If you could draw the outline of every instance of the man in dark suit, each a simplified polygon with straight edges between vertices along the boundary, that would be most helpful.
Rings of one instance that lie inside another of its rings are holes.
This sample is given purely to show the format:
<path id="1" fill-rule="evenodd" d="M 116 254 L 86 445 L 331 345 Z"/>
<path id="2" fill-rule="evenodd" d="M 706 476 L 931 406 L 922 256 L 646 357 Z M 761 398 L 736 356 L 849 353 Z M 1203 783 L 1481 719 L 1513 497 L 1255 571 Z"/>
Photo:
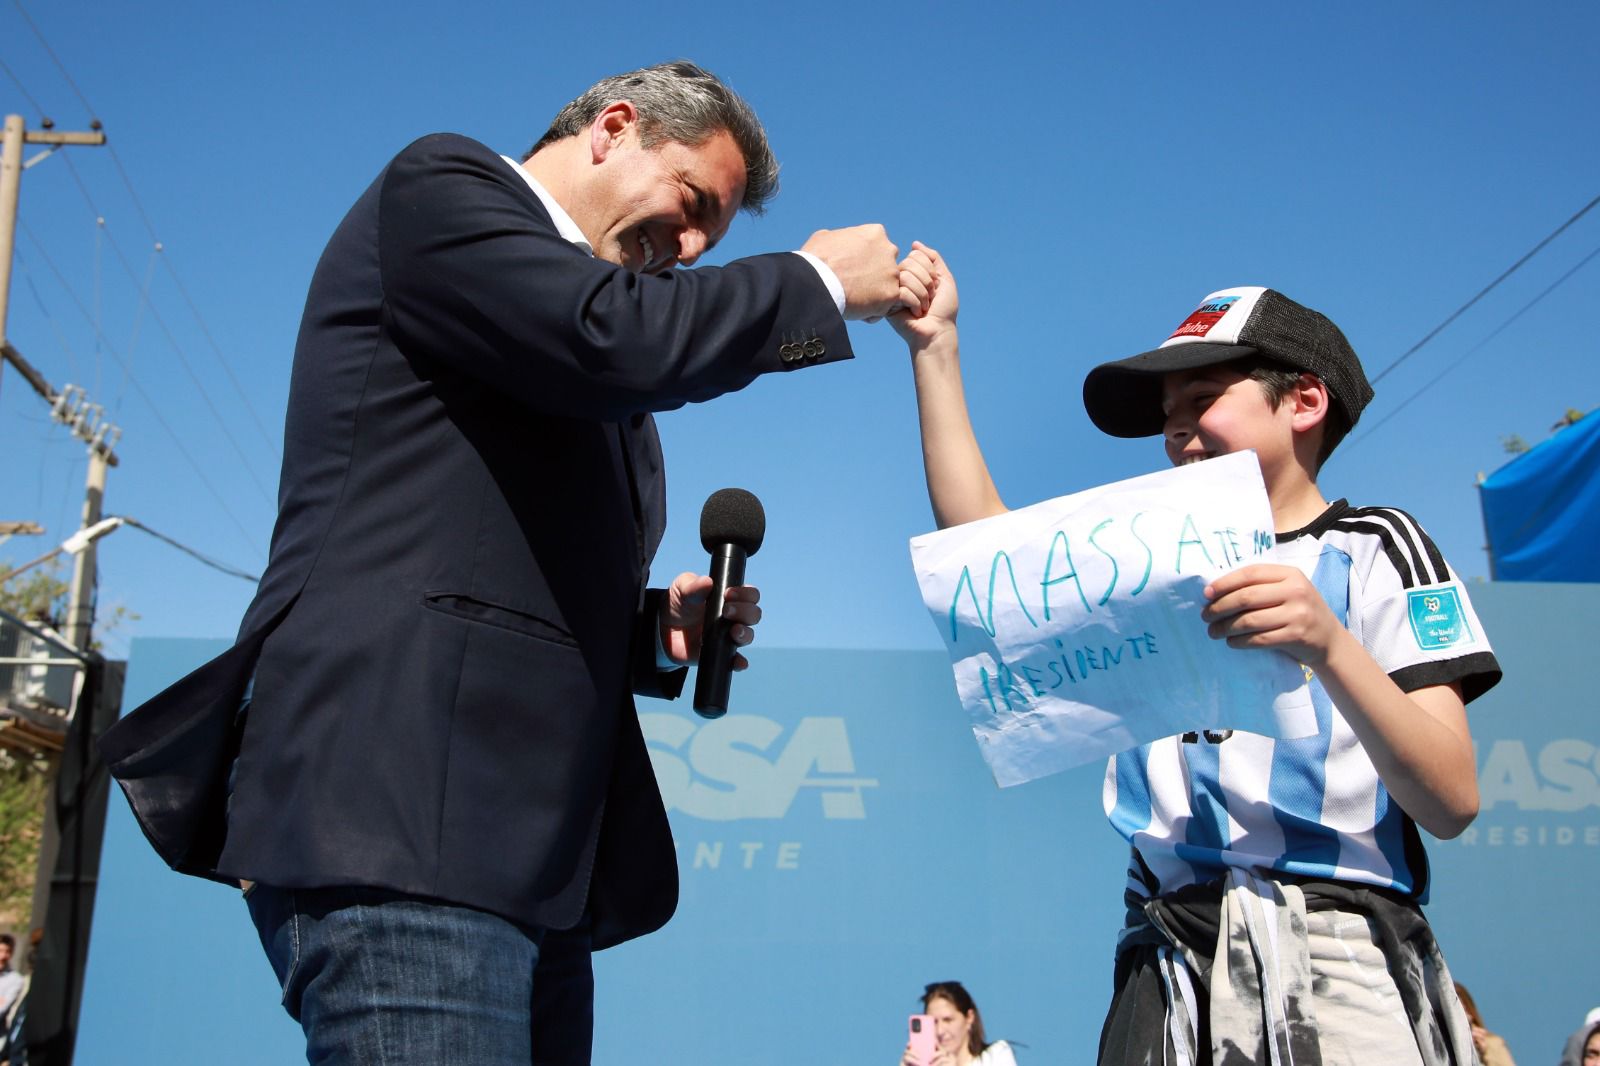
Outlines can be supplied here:
<path id="1" fill-rule="evenodd" d="M 680 62 L 607 79 L 566 107 L 521 165 L 461 136 L 428 136 L 397 155 L 331 237 L 311 283 L 294 360 L 277 523 L 268 567 L 234 648 L 160 694 L 109 733 L 102 748 L 152 843 L 175 869 L 251 886 L 248 905 L 315 1062 L 588 1062 L 592 992 L 589 952 L 659 928 L 677 903 L 676 855 L 629 693 L 677 696 L 697 645 L 708 579 L 685 573 L 663 591 L 645 588 L 665 519 L 662 457 L 651 413 L 718 396 L 766 374 L 850 357 L 844 318 L 876 317 L 927 295 L 901 290 L 893 247 L 879 226 L 817 232 L 802 249 L 681 273 L 724 234 L 739 207 L 756 212 L 775 189 L 776 164 L 751 109 L 706 71 Z M 729 594 L 739 644 L 760 617 L 754 589 Z"/>

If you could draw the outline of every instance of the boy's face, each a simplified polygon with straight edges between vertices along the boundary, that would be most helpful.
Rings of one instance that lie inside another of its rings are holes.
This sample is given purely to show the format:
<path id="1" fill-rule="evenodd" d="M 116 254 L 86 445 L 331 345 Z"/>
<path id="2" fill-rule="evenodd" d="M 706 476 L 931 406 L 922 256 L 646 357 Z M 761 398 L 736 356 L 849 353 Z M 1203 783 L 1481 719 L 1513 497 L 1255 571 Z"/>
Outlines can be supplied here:
<path id="1" fill-rule="evenodd" d="M 1167 373 L 1163 378 L 1162 397 L 1165 448 L 1172 463 L 1179 466 L 1235 452 L 1256 449 L 1264 471 L 1270 471 L 1281 457 L 1293 454 L 1293 405 L 1286 401 L 1273 408 L 1262 385 L 1227 364 L 1222 364 Z"/>

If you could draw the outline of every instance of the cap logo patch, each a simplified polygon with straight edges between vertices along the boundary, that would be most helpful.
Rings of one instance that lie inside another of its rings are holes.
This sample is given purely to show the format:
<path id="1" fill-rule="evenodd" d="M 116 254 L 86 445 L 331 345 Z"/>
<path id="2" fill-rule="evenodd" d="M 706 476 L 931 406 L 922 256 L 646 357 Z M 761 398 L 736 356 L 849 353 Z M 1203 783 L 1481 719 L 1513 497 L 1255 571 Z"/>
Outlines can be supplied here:
<path id="1" fill-rule="evenodd" d="M 1169 340 L 1180 338 L 1200 338 L 1205 336 L 1227 313 L 1241 297 L 1236 294 L 1224 297 L 1210 299 L 1203 303 L 1174 331 Z"/>

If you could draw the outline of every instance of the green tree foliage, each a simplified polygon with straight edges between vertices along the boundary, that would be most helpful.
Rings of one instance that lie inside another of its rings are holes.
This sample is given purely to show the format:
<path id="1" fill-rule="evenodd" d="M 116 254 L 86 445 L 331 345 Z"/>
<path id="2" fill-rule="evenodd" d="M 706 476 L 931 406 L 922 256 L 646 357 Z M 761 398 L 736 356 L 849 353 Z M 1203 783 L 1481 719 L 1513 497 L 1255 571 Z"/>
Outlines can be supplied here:
<path id="1" fill-rule="evenodd" d="M 0 927 L 25 932 L 29 925 L 44 812 L 50 778 L 47 759 L 0 748 Z"/>
<path id="2" fill-rule="evenodd" d="M 51 778 L 49 760 L 45 756 L 0 746 L 0 928 L 18 932 L 22 941 L 29 926 L 46 798 Z M 59 575 L 59 559 L 21 573 L 0 585 L 0 607 L 24 619 L 59 628 L 63 622 L 69 587 Z M 0 572 L 10 569 L 9 564 L 0 564 Z M 9 693 L 0 693 L 0 699 L 8 698 Z"/>
<path id="3" fill-rule="evenodd" d="M 56 558 L 17 575 L 0 584 L 0 608 L 29 621 L 41 623 L 57 631 L 64 629 L 67 618 L 70 585 L 60 574 L 61 560 Z M 102 647 L 98 637 L 113 631 L 124 622 L 137 621 L 140 616 L 123 605 L 116 605 L 99 611 L 94 628 L 97 635 L 91 646 L 97 651 Z M 0 574 L 10 570 L 10 563 L 0 562 Z"/>
<path id="4" fill-rule="evenodd" d="M 29 926 L 45 807 L 53 777 L 50 757 L 0 745 L 0 931 L 11 930 L 24 942 Z M 62 560 L 57 557 L 0 582 L 0 607 L 17 617 L 61 631 L 65 624 L 70 586 L 62 574 Z M 119 606 L 101 613 L 101 623 L 96 628 L 102 633 L 138 616 Z M 10 571 L 10 562 L 0 562 L 0 574 Z M 0 701 L 8 698 L 10 693 L 0 692 Z"/>
<path id="5" fill-rule="evenodd" d="M 1515 433 L 1500 436 L 1500 442 L 1504 451 L 1511 455 L 1520 455 L 1529 451 L 1532 446 L 1520 435 Z M 1560 419 L 1549 428 L 1553 434 L 1582 420 L 1589 413 L 1573 408 L 1568 408 Z"/>
<path id="6" fill-rule="evenodd" d="M 64 622 L 69 586 L 60 576 L 60 561 L 58 557 L 19 574 L 0 585 L 0 608 L 27 620 L 40 622 L 58 629 Z M 0 563 L 0 573 L 9 570 L 10 564 Z"/>

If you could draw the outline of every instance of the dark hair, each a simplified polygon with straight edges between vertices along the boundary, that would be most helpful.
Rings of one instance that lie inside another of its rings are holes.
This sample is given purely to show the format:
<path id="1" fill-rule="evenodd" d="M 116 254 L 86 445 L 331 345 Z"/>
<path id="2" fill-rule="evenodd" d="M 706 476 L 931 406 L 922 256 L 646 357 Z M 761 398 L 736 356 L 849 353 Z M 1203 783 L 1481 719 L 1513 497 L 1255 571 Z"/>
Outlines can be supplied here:
<path id="1" fill-rule="evenodd" d="M 1579 1049 L 1580 1060 L 1590 1041 L 1600 1034 L 1600 1022 L 1589 1027 L 1589 1028 L 1580 1044 Z"/>
<path id="2" fill-rule="evenodd" d="M 1298 384 L 1302 375 L 1311 372 L 1300 370 L 1266 356 L 1248 356 L 1232 361 L 1229 365 L 1260 385 L 1272 410 L 1276 411 L 1283 401 Z M 1323 422 L 1323 434 L 1315 459 L 1317 471 L 1324 464 L 1336 446 L 1349 432 L 1352 426 L 1340 402 L 1331 402 Z M 1334 398 L 1330 388 L 1330 399 Z"/>
<path id="3" fill-rule="evenodd" d="M 958 981 L 944 981 L 927 984 L 921 999 L 925 1013 L 933 1000 L 940 998 L 947 1000 L 962 1014 L 971 1014 L 972 1022 L 968 1034 L 968 1051 L 974 1055 L 981 1054 L 988 1046 L 981 1016 L 972 997 Z"/>
<path id="4" fill-rule="evenodd" d="M 549 144 L 584 132 L 609 105 L 622 101 L 632 102 L 638 114 L 641 146 L 648 149 L 668 141 L 694 147 L 725 130 L 740 150 L 746 168 L 746 186 L 740 208 L 758 216 L 777 192 L 779 166 L 768 143 L 765 131 L 750 105 L 714 75 L 690 62 L 681 60 L 645 68 L 603 79 L 561 109 L 539 141 L 524 155 L 524 161 Z"/>
<path id="5" fill-rule="evenodd" d="M 0 944 L 10 949 L 14 952 L 16 944 L 16 940 L 14 936 L 8 933 L 0 933 Z"/>

